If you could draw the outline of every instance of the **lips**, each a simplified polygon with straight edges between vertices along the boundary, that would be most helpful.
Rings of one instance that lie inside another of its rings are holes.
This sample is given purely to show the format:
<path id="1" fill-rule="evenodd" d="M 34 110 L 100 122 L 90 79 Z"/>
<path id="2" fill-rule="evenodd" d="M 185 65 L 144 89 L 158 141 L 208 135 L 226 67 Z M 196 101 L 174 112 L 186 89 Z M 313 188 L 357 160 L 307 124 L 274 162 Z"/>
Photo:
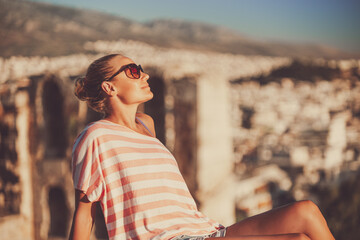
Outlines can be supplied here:
<path id="1" fill-rule="evenodd" d="M 141 89 L 149 88 L 149 85 L 147 84 L 143 86 L 142 85 Z"/>

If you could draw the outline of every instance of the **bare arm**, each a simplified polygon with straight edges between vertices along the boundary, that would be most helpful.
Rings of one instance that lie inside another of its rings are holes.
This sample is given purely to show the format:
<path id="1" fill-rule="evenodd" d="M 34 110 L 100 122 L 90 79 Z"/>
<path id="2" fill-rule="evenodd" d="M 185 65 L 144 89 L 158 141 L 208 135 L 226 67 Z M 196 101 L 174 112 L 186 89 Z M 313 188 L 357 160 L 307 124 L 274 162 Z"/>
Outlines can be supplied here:
<path id="1" fill-rule="evenodd" d="M 79 190 L 75 190 L 75 208 L 72 225 L 70 233 L 69 240 L 89 240 L 92 227 L 94 222 L 95 216 L 96 204 L 93 202 L 89 202 L 85 194 Z"/>
<path id="2" fill-rule="evenodd" d="M 156 136 L 155 128 L 154 124 L 154 121 L 151 116 L 148 115 L 144 113 L 138 112 L 137 111 L 136 115 L 139 119 L 140 118 L 149 129 L 153 135 L 155 138 Z"/>

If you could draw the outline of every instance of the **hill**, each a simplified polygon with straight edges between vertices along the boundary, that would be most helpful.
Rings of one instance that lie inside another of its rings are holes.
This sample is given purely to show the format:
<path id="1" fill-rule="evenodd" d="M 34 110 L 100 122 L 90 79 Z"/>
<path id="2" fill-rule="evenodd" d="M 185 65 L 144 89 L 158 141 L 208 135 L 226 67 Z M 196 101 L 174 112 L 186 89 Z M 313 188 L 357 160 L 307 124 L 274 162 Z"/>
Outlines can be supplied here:
<path id="1" fill-rule="evenodd" d="M 249 55 L 256 55 L 275 56 L 341 58 L 358 57 L 332 48 L 320 45 L 300 45 L 285 43 L 262 42 L 247 38 L 232 30 L 217 26 L 198 22 L 191 22 L 179 20 L 171 20 L 161 19 L 143 23 L 137 22 L 117 16 L 95 11 L 65 7 L 50 4 L 20 0 L 0 0 L 0 52 L 0 56 L 7 57 L 15 55 L 30 56 L 58 56 L 86 52 L 83 47 L 85 41 L 130 39 L 148 43 L 156 46 L 178 48 L 193 49 L 197 50 Z"/>

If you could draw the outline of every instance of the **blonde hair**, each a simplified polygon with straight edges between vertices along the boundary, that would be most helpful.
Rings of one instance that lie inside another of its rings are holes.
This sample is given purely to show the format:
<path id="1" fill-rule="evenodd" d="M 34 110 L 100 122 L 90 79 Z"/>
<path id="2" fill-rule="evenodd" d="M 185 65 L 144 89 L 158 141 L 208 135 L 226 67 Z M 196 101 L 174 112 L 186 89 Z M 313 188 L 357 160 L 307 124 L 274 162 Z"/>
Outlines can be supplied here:
<path id="1" fill-rule="evenodd" d="M 113 68 L 109 65 L 109 61 L 113 58 L 117 56 L 123 56 L 120 54 L 111 54 L 102 57 L 96 60 L 89 65 L 87 72 L 85 76 L 78 77 L 75 82 L 75 88 L 74 93 L 78 99 L 82 101 L 86 101 L 89 106 L 96 111 L 102 113 L 106 114 L 106 102 L 107 98 L 105 96 L 101 86 L 102 82 L 107 80 L 111 75 Z"/>

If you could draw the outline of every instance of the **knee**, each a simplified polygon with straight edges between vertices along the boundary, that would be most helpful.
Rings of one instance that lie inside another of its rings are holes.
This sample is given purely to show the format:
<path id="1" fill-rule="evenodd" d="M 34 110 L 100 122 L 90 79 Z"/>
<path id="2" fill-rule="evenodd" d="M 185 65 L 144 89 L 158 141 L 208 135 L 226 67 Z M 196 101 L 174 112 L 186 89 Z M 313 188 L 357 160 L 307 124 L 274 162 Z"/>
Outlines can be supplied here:
<path id="1" fill-rule="evenodd" d="M 317 205 L 311 201 L 309 200 L 302 200 L 304 201 L 300 201 L 293 204 L 292 209 L 297 217 L 304 220 L 310 220 L 312 221 L 322 216 L 320 211 Z"/>
<path id="2" fill-rule="evenodd" d="M 290 239 L 294 240 L 311 240 L 306 234 L 300 233 L 296 233 L 298 234 L 295 234 L 293 238 Z"/>

